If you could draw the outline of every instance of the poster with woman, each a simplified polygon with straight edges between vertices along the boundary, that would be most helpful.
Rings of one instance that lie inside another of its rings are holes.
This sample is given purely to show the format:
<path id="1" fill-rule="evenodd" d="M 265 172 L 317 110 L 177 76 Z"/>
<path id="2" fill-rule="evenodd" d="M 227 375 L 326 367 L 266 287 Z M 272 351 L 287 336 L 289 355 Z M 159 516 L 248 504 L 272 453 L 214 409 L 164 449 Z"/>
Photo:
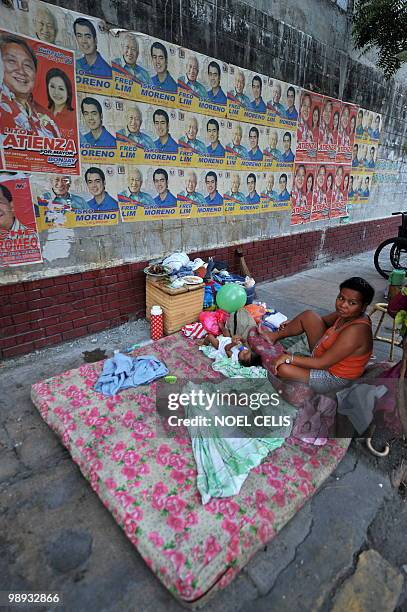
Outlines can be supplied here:
<path id="1" fill-rule="evenodd" d="M 327 176 L 332 173 L 331 166 L 324 164 L 316 164 L 315 178 L 312 202 L 311 216 L 310 221 L 324 220 L 329 218 L 330 204 L 329 197 L 332 197 L 332 191 L 329 195 L 327 184 Z"/>
<path id="2" fill-rule="evenodd" d="M 332 166 L 332 170 L 334 173 L 334 183 L 330 205 L 330 218 L 339 218 L 347 215 L 348 192 L 350 187 L 350 173 L 351 169 L 350 166 L 341 165 Z"/>
<path id="3" fill-rule="evenodd" d="M 297 122 L 299 115 L 300 92 L 299 88 L 288 83 L 275 79 L 269 78 L 269 88 L 270 96 L 267 102 L 267 110 L 268 114 L 267 119 L 268 124 L 281 129 L 295 130 L 297 126 Z"/>
<path id="4" fill-rule="evenodd" d="M 315 164 L 296 164 L 294 168 L 294 173 L 293 186 L 291 194 L 291 224 L 294 225 L 310 222 L 315 180 L 316 166 Z"/>
<path id="5" fill-rule="evenodd" d="M 301 96 L 299 117 L 297 127 L 297 141 L 296 162 L 302 162 L 306 161 L 311 162 L 316 162 L 319 137 L 319 128 L 321 113 L 321 109 L 323 101 L 323 96 L 302 89 Z"/>
<path id="6" fill-rule="evenodd" d="M 116 96 L 162 107 L 177 108 L 178 104 L 178 93 L 177 76 L 179 72 L 180 48 L 170 43 L 162 41 L 142 33 L 121 30 L 110 36 L 110 49 L 114 86 L 114 92 Z"/>
<path id="7" fill-rule="evenodd" d="M 0 173 L 0 267 L 23 265 L 42 262 L 42 258 L 39 239 L 34 211 L 29 178 L 24 174 L 14 174 Z"/>
<path id="8" fill-rule="evenodd" d="M 119 209 L 117 201 L 117 166 L 109 166 L 87 165 L 83 164 L 81 177 L 74 177 L 60 175 L 40 174 L 31 176 L 31 182 L 38 227 L 40 231 L 61 227 L 67 228 L 115 225 L 119 222 Z"/>
<path id="9" fill-rule="evenodd" d="M 80 174 L 78 127 L 77 123 L 74 57 L 72 52 L 38 40 L 0 29 L 0 73 L 2 77 L 0 85 L 0 139 L 4 155 L 4 165 L 7 170 L 31 172 L 51 172 L 69 174 Z"/>
<path id="10" fill-rule="evenodd" d="M 338 137 L 340 116 L 341 105 L 340 101 L 329 97 L 324 97 L 323 100 L 321 114 L 319 123 L 318 144 L 318 149 L 317 158 L 318 162 L 333 163 L 336 158 Z"/>
<path id="11" fill-rule="evenodd" d="M 226 118 L 227 108 L 228 64 L 207 56 L 183 48 L 179 49 L 179 66 L 178 85 L 179 107 L 184 110 L 194 113 L 199 113 L 214 117 Z"/>
<path id="12" fill-rule="evenodd" d="M 349 103 L 342 102 L 341 104 L 339 126 L 337 146 L 337 154 L 336 159 L 337 163 L 350 163 L 352 159 L 352 152 L 355 139 L 355 135 L 357 112 L 357 106 Z"/>

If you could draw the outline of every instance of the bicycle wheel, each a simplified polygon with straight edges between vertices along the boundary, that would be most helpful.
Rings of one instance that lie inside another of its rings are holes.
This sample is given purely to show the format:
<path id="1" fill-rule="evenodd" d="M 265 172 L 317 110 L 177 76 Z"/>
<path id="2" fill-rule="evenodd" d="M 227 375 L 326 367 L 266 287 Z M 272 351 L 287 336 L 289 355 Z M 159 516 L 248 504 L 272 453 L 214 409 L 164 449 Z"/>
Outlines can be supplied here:
<path id="1" fill-rule="evenodd" d="M 397 238 L 389 238 L 381 243 L 377 248 L 374 255 L 374 264 L 376 269 L 380 275 L 386 279 L 388 278 L 393 268 L 393 265 L 391 261 L 391 252 L 393 247 L 394 249 L 397 245 Z M 397 255 L 394 253 L 394 257 Z"/>
<path id="2" fill-rule="evenodd" d="M 401 269 L 407 271 L 407 253 L 406 246 L 401 245 L 396 242 L 391 248 L 390 253 L 390 260 L 392 265 L 394 269 Z"/>

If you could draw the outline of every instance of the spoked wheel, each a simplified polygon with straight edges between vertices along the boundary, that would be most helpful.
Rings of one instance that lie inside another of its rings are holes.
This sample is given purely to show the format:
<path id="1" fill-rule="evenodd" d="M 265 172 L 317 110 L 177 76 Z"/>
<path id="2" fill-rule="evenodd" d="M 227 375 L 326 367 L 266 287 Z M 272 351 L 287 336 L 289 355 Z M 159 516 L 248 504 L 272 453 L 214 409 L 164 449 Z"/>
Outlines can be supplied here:
<path id="1" fill-rule="evenodd" d="M 392 265 L 394 269 L 399 269 L 407 271 L 407 250 L 405 245 L 402 246 L 396 242 L 391 248 L 390 253 L 390 260 Z"/>
<path id="2" fill-rule="evenodd" d="M 374 264 L 376 269 L 383 278 L 387 279 L 394 267 L 391 260 L 391 256 L 392 250 L 394 250 L 393 255 L 395 262 L 397 254 L 396 252 L 401 248 L 397 246 L 397 238 L 390 238 L 381 243 L 376 250 L 374 256 Z"/>

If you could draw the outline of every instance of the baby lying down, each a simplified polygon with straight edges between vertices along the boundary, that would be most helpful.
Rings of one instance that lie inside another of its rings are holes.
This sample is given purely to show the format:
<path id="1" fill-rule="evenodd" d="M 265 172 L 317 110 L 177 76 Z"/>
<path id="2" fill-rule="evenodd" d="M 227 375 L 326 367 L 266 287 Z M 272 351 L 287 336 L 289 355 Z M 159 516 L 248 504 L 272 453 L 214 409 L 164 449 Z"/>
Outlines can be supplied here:
<path id="1" fill-rule="evenodd" d="M 197 341 L 198 346 L 210 345 L 217 349 L 217 357 L 226 357 L 231 358 L 233 362 L 238 362 L 243 366 L 247 367 L 256 366 L 261 366 L 261 361 L 260 356 L 251 349 L 244 345 L 241 336 L 235 336 L 231 337 L 223 335 L 216 336 L 209 334 L 204 338 Z"/>

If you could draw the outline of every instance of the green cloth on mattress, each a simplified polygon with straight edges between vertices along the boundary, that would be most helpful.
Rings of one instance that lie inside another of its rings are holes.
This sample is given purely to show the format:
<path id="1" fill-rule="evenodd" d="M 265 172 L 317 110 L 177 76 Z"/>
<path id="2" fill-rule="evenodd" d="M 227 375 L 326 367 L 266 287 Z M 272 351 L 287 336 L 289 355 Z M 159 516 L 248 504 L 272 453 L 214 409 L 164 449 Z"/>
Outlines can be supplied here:
<path id="1" fill-rule="evenodd" d="M 238 494 L 251 469 L 258 466 L 270 452 L 282 446 L 286 438 L 290 435 L 294 418 L 297 410 L 280 397 L 278 406 L 262 406 L 254 411 L 248 406 L 233 405 L 223 406 L 214 405 L 210 410 L 200 407 L 190 405 L 185 408 L 186 418 L 201 416 L 211 420 L 210 424 L 187 427 L 191 437 L 193 452 L 197 467 L 197 487 L 201 495 L 203 504 L 208 503 L 212 497 L 223 498 Z M 205 393 L 232 392 L 234 388 L 229 380 L 223 380 L 215 384 L 207 382 L 197 386 L 190 382 L 183 388 L 183 392 L 191 393 L 192 389 L 201 390 Z M 266 426 L 256 425 L 254 418 L 259 415 L 279 417 L 286 416 L 290 417 L 290 424 L 286 426 Z M 215 423 L 215 416 L 221 417 L 222 415 L 245 416 L 248 423 L 227 426 L 223 427 Z M 255 393 L 277 393 L 268 381 L 256 381 Z M 253 391 L 253 385 L 248 379 L 238 381 L 236 391 L 250 395 Z"/>

